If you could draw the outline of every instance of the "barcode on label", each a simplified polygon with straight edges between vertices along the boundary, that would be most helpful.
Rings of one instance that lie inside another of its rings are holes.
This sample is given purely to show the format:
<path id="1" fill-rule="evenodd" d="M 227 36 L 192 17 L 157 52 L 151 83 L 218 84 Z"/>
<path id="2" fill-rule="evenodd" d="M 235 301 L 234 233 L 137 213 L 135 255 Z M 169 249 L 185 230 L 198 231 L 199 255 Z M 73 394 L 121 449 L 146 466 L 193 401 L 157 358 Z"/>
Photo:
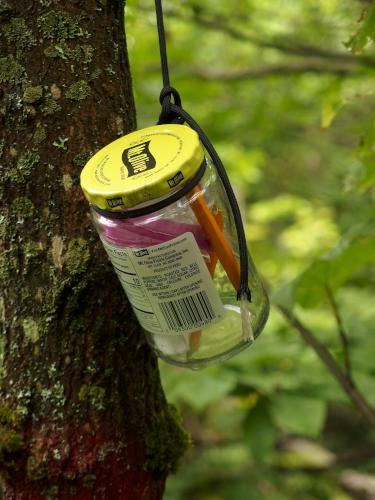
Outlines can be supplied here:
<path id="1" fill-rule="evenodd" d="M 216 317 L 209 299 L 205 291 L 201 291 L 194 295 L 171 301 L 159 303 L 160 308 L 163 314 L 165 320 L 169 328 L 176 331 L 199 327 L 211 322 Z"/>

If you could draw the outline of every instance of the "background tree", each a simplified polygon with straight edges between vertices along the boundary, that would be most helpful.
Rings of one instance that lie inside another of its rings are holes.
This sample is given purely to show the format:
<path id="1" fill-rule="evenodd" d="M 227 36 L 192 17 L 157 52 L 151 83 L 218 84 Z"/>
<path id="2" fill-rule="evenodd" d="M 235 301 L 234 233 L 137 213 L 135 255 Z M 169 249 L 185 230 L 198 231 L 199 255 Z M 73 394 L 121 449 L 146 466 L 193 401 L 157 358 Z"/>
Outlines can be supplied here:
<path id="1" fill-rule="evenodd" d="M 1 0 L 0 73 L 1 166 L 0 265 L 1 281 L 0 318 L 2 326 L 2 396 L 0 410 L 0 461 L 4 482 L 4 499 L 75 498 L 161 499 L 167 473 L 172 470 L 188 443 L 173 408 L 167 406 L 160 384 L 156 361 L 148 348 L 90 222 L 88 207 L 79 187 L 79 173 L 89 156 L 111 141 L 135 128 L 135 115 L 124 35 L 124 1 Z"/>
<path id="2" fill-rule="evenodd" d="M 273 304 L 268 325 L 253 347 L 221 365 L 193 374 L 160 363 L 162 381 L 168 399 L 179 405 L 195 444 L 178 473 L 167 482 L 166 500 L 210 500 L 213 495 L 219 500 L 288 500 L 301 498 L 327 500 L 375 497 L 374 384 L 374 284 L 375 238 L 373 221 L 375 188 L 374 69 L 375 2 L 344 0 L 306 0 L 299 2 L 280 0 L 243 0 L 233 3 L 222 0 L 164 0 L 172 85 L 179 89 L 184 106 L 206 130 L 221 155 L 242 202 L 250 248 L 257 266 L 271 287 Z M 161 83 L 152 4 L 147 0 L 132 0 L 128 14 L 128 39 L 139 125 L 146 126 L 158 112 L 157 93 Z"/>

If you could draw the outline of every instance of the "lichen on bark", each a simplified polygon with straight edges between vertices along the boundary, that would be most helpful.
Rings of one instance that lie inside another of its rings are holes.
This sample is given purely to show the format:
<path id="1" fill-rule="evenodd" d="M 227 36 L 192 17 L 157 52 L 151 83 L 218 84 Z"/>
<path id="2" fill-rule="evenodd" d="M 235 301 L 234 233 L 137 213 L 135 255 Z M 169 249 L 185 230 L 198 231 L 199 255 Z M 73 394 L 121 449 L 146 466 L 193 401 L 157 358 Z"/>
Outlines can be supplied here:
<path id="1" fill-rule="evenodd" d="M 79 80 L 79 81 L 72 83 L 69 87 L 65 95 L 67 97 L 66 98 L 77 101 L 83 100 L 90 95 L 91 91 L 90 87 L 86 81 L 84 80 Z"/>
<path id="2" fill-rule="evenodd" d="M 17 84 L 21 83 L 24 79 L 25 75 L 25 68 L 12 56 L 14 55 L 10 55 L 5 57 L 0 58 L 0 83 L 4 83 Z"/>
<path id="3" fill-rule="evenodd" d="M 13 45 L 16 47 L 16 51 L 17 57 L 21 58 L 24 57 L 24 52 L 36 45 L 36 40 L 30 28 L 26 25 L 26 20 L 22 17 L 11 18 L 10 22 L 5 25 L 3 29 L 4 35 L 9 45 Z"/>
<path id="4" fill-rule="evenodd" d="M 38 86 L 34 86 L 26 87 L 23 94 L 23 98 L 24 102 L 29 104 L 34 103 L 38 101 L 42 98 L 43 92 L 43 87 L 40 85 L 36 85 Z"/>
<path id="5" fill-rule="evenodd" d="M 84 35 L 84 31 L 81 26 L 81 16 L 77 16 L 73 15 L 68 12 L 60 10 L 52 10 L 47 13 L 42 15 L 37 18 L 37 25 L 43 37 L 47 39 L 53 39 L 61 41 L 69 39 L 73 39 Z"/>

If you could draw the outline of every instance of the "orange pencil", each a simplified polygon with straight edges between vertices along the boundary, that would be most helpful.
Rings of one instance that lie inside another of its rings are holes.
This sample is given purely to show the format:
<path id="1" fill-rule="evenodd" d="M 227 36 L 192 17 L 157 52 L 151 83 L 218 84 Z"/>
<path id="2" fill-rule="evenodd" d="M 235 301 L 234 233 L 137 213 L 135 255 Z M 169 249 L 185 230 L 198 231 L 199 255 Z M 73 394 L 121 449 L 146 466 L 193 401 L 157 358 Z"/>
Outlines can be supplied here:
<path id="1" fill-rule="evenodd" d="M 229 245 L 225 238 L 223 233 L 217 221 L 205 202 L 199 187 L 195 186 L 191 192 L 192 196 L 198 195 L 192 202 L 191 207 L 197 219 L 210 242 L 233 286 L 237 291 L 240 281 L 240 266 Z"/>
<path id="2" fill-rule="evenodd" d="M 207 265 L 209 271 L 212 277 L 213 277 L 218 259 L 218 255 L 214 249 L 212 249 L 209 253 L 210 260 L 208 264 Z M 221 231 L 223 230 L 224 224 L 224 219 L 223 212 L 219 209 L 217 209 L 217 213 L 214 214 L 214 217 Z"/>
<path id="3" fill-rule="evenodd" d="M 193 352 L 197 350 L 199 346 L 202 333 L 200 330 L 191 333 L 189 337 L 189 342 L 190 352 Z M 210 260 L 207 266 L 212 278 L 214 275 L 216 266 L 218 258 L 217 254 L 213 248 L 209 253 Z M 224 221 L 223 213 L 220 209 L 214 216 L 214 217 L 218 224 L 221 231 L 223 229 Z"/>

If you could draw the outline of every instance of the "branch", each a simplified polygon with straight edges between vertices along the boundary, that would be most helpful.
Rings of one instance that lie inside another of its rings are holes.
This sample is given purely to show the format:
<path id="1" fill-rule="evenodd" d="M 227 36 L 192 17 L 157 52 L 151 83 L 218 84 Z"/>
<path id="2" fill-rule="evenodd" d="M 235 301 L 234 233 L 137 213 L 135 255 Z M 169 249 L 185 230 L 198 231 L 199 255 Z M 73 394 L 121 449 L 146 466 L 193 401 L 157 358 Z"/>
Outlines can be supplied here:
<path id="1" fill-rule="evenodd" d="M 349 347 L 348 334 L 344 328 L 342 320 L 338 306 L 335 298 L 331 288 L 327 284 L 326 289 L 327 297 L 333 312 L 336 322 L 343 351 L 345 369 L 347 377 L 352 381 L 352 372 L 350 359 L 349 352 Z"/>
<path id="2" fill-rule="evenodd" d="M 375 409 L 371 407 L 365 398 L 359 390 L 353 380 L 344 373 L 329 351 L 314 335 L 310 330 L 306 327 L 287 309 L 279 305 L 278 308 L 291 325 L 298 331 L 305 342 L 312 347 L 318 356 L 334 377 L 352 402 L 358 409 L 367 422 L 373 427 L 375 427 Z"/>
<path id="3" fill-rule="evenodd" d="M 191 19 L 199 24 L 209 29 L 223 32 L 235 39 L 248 42 L 261 48 L 275 49 L 288 55 L 292 55 L 308 57 L 317 57 L 337 61 L 348 62 L 355 62 L 366 66 L 375 67 L 375 58 L 365 55 L 354 55 L 343 52 L 339 52 L 326 49 L 301 43 L 295 40 L 281 41 L 283 40 L 262 40 L 262 39 L 239 30 L 227 24 L 226 21 L 218 16 L 216 17 L 205 18 L 200 15 L 196 15 Z"/>
<path id="4" fill-rule="evenodd" d="M 165 15 L 169 17 L 174 17 L 187 22 L 193 22 L 205 28 L 215 31 L 219 31 L 226 34 L 232 38 L 250 43 L 260 48 L 273 49 L 290 56 L 298 56 L 306 58 L 319 58 L 333 61 L 336 63 L 340 62 L 346 64 L 351 64 L 375 68 L 375 57 L 364 55 L 353 55 L 348 53 L 331 50 L 305 44 L 295 40 L 266 40 L 250 34 L 236 28 L 227 23 L 227 19 L 222 16 L 216 15 L 205 16 L 201 8 L 197 9 L 190 15 L 182 14 L 176 9 L 170 8 L 165 10 Z M 247 23 L 252 24 L 249 18 Z M 149 11 L 146 7 L 144 10 Z"/>
<path id="5" fill-rule="evenodd" d="M 235 71 L 226 69 L 216 70 L 205 68 L 195 68 L 191 73 L 201 79 L 208 80 L 233 81 L 246 79 L 248 78 L 255 79 L 276 76 L 282 76 L 302 74 L 309 72 L 323 74 L 325 73 L 343 76 L 356 73 L 359 68 L 351 67 L 353 65 L 341 65 L 336 64 L 330 65 L 325 64 L 318 61 L 305 62 L 301 62 L 292 64 L 274 64 L 256 68 L 247 68 Z"/>
<path id="6" fill-rule="evenodd" d="M 375 455 L 375 447 L 370 445 L 366 448 L 360 448 L 355 450 L 351 450 L 340 453 L 336 456 L 336 464 L 342 465 L 350 463 L 351 464 L 356 464 L 368 461 L 373 459 Z"/>

